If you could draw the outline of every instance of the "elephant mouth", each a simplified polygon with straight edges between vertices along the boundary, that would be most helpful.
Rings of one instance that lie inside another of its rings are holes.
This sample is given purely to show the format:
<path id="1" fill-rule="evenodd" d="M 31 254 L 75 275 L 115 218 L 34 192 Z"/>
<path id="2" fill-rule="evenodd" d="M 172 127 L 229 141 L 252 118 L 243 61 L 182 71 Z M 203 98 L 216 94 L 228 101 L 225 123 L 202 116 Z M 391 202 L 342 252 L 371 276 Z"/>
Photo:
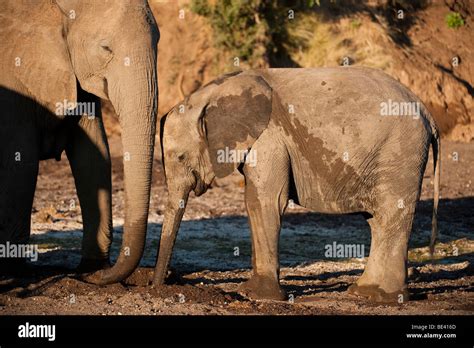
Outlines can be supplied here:
<path id="1" fill-rule="evenodd" d="M 193 190 L 196 196 L 200 196 L 206 192 L 208 188 L 208 185 L 206 185 L 197 171 L 193 170 L 192 173 L 194 177 L 195 181 L 195 186 Z"/>

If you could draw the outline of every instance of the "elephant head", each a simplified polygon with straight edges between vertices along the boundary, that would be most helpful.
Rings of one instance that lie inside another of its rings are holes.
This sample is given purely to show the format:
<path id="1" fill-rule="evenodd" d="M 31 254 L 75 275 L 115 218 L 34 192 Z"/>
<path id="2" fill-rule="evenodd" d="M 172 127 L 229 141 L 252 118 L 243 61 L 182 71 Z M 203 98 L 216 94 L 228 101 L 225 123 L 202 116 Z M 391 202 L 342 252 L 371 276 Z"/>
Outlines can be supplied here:
<path id="1" fill-rule="evenodd" d="M 194 191 L 197 197 L 207 191 L 215 177 L 221 178 L 231 174 L 242 162 L 245 156 L 259 136 L 268 125 L 272 111 L 272 90 L 262 77 L 248 75 L 244 73 L 233 73 L 215 80 L 194 93 L 172 109 L 161 120 L 161 143 L 163 163 L 168 191 L 168 199 L 161 234 L 160 244 L 153 284 L 158 285 L 164 282 L 173 247 L 190 192 Z"/>
<path id="2" fill-rule="evenodd" d="M 142 257 L 145 241 L 149 204 L 155 135 L 158 94 L 156 65 L 159 34 L 157 26 L 146 0 L 101 1 L 89 0 L 57 0 L 48 6 L 57 6 L 62 28 L 56 32 L 61 35 L 62 42 L 56 50 L 58 54 L 46 65 L 63 74 L 62 83 L 53 87 L 62 94 L 58 99 L 67 98 L 74 101 L 77 97 L 76 82 L 84 90 L 101 98 L 110 100 L 118 116 L 121 127 L 124 158 L 125 212 L 124 234 L 120 254 L 114 266 L 91 275 L 87 280 L 99 284 L 107 284 L 123 280 L 133 272 Z M 41 51 L 47 51 L 47 46 Z"/>

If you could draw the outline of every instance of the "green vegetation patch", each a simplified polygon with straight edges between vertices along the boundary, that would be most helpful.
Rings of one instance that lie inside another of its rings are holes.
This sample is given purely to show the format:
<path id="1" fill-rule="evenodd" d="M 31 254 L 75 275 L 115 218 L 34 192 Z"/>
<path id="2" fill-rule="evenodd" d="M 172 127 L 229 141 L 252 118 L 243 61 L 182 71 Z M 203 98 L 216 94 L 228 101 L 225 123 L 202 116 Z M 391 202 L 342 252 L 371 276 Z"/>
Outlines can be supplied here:
<path id="1" fill-rule="evenodd" d="M 464 26 L 465 23 L 462 17 L 459 13 L 455 12 L 450 12 L 452 13 L 447 14 L 445 18 L 445 21 L 448 27 L 453 29 L 457 29 L 463 26 Z"/>

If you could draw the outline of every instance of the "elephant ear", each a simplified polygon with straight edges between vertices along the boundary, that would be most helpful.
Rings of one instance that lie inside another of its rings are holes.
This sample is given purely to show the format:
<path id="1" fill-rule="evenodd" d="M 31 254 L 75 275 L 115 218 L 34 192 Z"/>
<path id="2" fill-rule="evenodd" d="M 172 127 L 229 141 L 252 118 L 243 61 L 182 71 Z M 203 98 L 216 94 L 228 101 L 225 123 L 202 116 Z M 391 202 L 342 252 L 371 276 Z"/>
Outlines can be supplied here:
<path id="1" fill-rule="evenodd" d="M 239 75 L 227 79 L 215 87 L 204 112 L 204 123 L 210 158 L 216 177 L 221 178 L 231 174 L 239 164 L 243 162 L 245 151 L 249 150 L 268 125 L 272 111 L 272 90 L 265 80 L 261 76 Z"/>
<path id="2" fill-rule="evenodd" d="M 68 49 L 63 31 L 63 23 L 64 15 L 54 3 L 44 2 L 32 4 L 19 5 L 16 11 L 21 11 L 20 15 L 12 19 L 15 23 L 8 28 L 12 42 L 22 42 L 15 45 L 13 52 L 15 63 L 14 73 L 17 79 L 23 86 L 30 96 L 53 113 L 57 111 L 57 104 L 66 102 L 73 106 L 77 100 L 77 86 L 76 77 L 71 62 Z M 24 23 L 26 17 L 30 23 Z M 41 7 L 39 8 L 27 8 L 29 7 Z"/>

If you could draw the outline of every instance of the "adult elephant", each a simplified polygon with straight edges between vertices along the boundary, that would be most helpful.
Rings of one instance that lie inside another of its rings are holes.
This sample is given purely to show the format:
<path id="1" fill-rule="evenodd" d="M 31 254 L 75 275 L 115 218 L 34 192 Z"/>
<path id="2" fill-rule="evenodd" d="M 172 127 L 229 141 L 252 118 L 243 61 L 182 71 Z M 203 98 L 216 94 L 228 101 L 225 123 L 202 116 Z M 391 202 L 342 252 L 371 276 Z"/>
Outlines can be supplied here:
<path id="1" fill-rule="evenodd" d="M 146 234 L 153 158 L 158 95 L 156 62 L 159 31 L 146 0 L 99 1 L 87 0 L 65 0 L 47 1 L 5 0 L 0 3 L 0 119 L 2 123 L 0 131 L 0 243 L 28 244 L 30 229 L 30 217 L 39 161 L 51 158 L 59 159 L 64 150 L 70 162 L 82 211 L 84 231 L 81 270 L 107 268 L 112 237 L 111 195 L 111 163 L 107 140 L 100 112 L 100 98 L 110 100 L 120 120 L 124 158 L 124 174 L 126 206 L 123 241 L 120 254 L 114 266 L 103 270 L 92 278 L 94 282 L 102 284 L 117 282 L 131 274 L 141 260 Z"/>

